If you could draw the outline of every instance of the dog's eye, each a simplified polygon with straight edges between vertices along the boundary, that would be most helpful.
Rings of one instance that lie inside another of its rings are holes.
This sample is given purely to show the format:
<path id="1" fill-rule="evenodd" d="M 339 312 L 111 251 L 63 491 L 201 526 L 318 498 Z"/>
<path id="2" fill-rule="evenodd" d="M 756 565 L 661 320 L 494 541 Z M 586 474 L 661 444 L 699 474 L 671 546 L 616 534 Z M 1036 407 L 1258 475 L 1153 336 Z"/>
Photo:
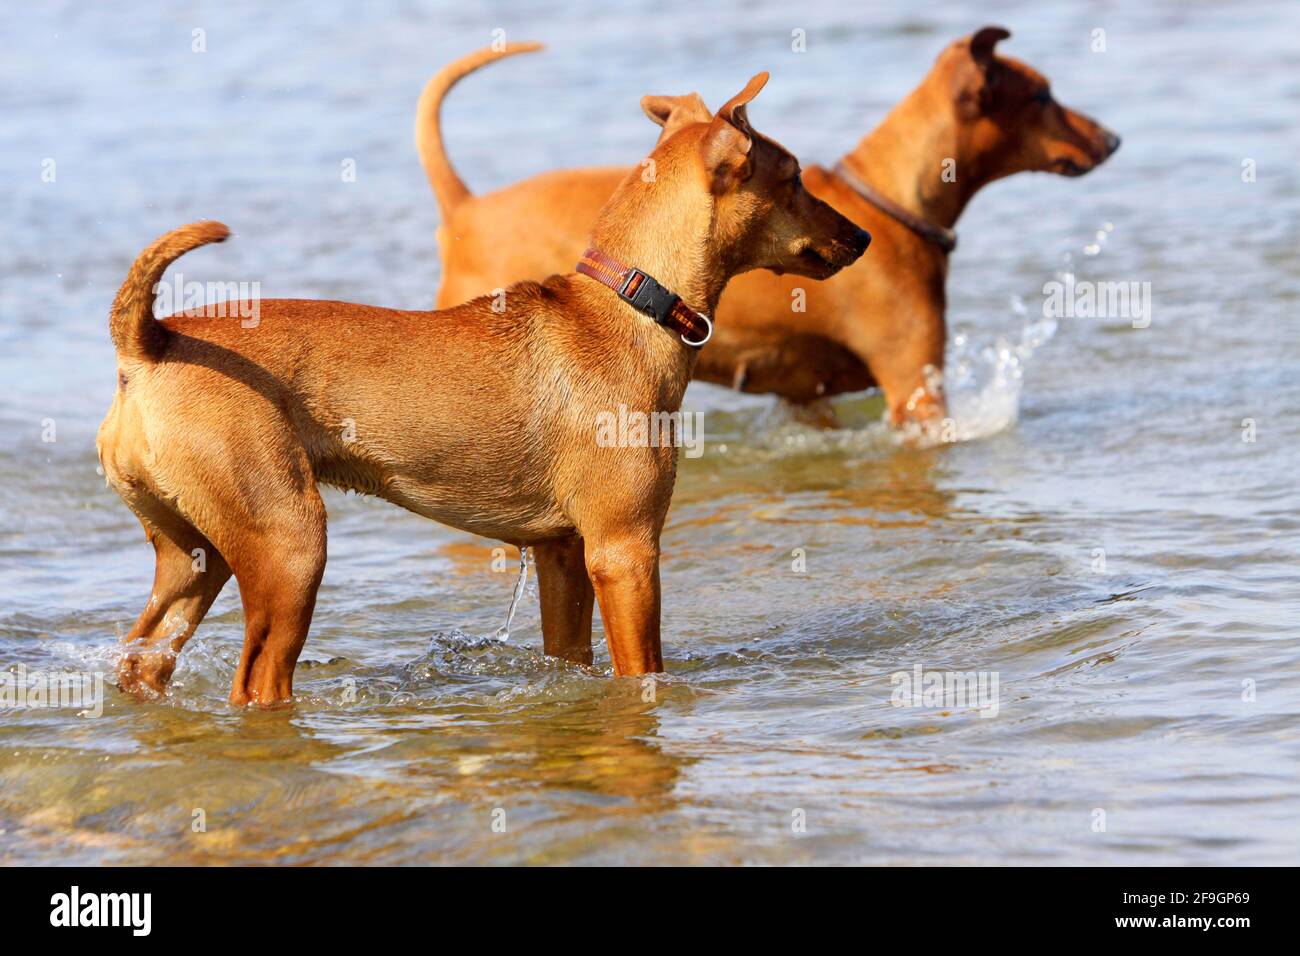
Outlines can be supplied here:
<path id="1" fill-rule="evenodd" d="M 1042 106 L 1048 106 L 1052 101 L 1052 95 L 1049 87 L 1045 87 L 1038 91 L 1034 98 L 1036 103 Z"/>

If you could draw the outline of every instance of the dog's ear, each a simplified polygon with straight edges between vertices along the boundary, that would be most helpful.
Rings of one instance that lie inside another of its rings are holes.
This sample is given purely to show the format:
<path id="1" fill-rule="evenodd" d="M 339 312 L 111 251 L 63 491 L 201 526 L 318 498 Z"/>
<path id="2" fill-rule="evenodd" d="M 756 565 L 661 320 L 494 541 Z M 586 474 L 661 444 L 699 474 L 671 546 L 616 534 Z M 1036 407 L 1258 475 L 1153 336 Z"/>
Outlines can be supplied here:
<path id="1" fill-rule="evenodd" d="M 994 49 L 997 43 L 1010 37 L 1010 32 L 1004 28 L 993 26 L 986 26 L 972 35 L 964 45 L 969 57 L 954 72 L 954 92 L 959 112 L 965 119 L 972 119 L 991 109 L 995 101 L 999 77 L 1002 68 L 995 56 Z"/>
<path id="2" fill-rule="evenodd" d="M 754 132 L 748 121 L 746 107 L 768 81 L 769 73 L 763 72 L 754 76 L 742 91 L 728 100 L 712 120 L 701 146 L 705 167 L 711 175 L 713 192 L 719 196 L 749 178 L 753 170 L 750 154 L 752 149 Z"/>
<path id="3" fill-rule="evenodd" d="M 969 47 L 972 58 L 981 69 L 986 71 L 994 65 L 994 47 L 1002 40 L 1009 39 L 1011 35 L 1009 31 L 1003 28 L 994 26 L 986 26 L 971 36 L 969 43 Z"/>
<path id="4" fill-rule="evenodd" d="M 763 71 L 752 77 L 743 90 L 728 100 L 718 112 L 717 116 L 733 126 L 748 137 L 752 137 L 753 131 L 747 117 L 746 107 L 765 86 L 769 78 L 769 72 Z"/>
<path id="5" fill-rule="evenodd" d="M 709 123 L 714 116 L 696 92 L 681 96 L 662 96 L 648 95 L 642 98 L 641 107 L 650 120 L 664 129 L 659 141 L 664 140 L 683 126 L 698 122 Z"/>

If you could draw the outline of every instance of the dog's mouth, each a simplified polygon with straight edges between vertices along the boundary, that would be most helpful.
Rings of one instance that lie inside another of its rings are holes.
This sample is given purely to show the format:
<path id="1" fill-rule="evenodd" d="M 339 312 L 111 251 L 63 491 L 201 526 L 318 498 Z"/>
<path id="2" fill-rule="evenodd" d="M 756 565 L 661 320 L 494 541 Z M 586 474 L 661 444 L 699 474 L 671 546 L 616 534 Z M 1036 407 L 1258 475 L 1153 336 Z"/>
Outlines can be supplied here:
<path id="1" fill-rule="evenodd" d="M 800 272 L 815 278 L 832 275 L 838 268 L 828 257 L 812 247 L 808 246 L 800 252 L 799 257 Z"/>
<path id="2" fill-rule="evenodd" d="M 1083 166 L 1071 159 L 1063 157 L 1054 161 L 1051 166 L 1051 170 L 1055 173 L 1068 177 L 1076 177 L 1084 175 L 1095 167 L 1095 164 L 1090 164 Z"/>
<path id="3" fill-rule="evenodd" d="M 797 271 L 810 277 L 820 279 L 826 278 L 857 261 L 861 257 L 870 241 L 869 236 L 863 231 L 861 238 L 855 243 L 837 241 L 822 250 L 810 245 L 801 250 L 798 256 L 799 265 Z"/>
<path id="4" fill-rule="evenodd" d="M 783 262 L 778 265 L 768 266 L 769 270 L 779 275 L 791 273 L 820 281 L 829 278 L 858 260 L 871 242 L 871 237 L 865 230 L 855 229 L 842 235 L 836 234 L 819 243 L 810 238 L 803 239 L 797 247 L 788 250 Z"/>

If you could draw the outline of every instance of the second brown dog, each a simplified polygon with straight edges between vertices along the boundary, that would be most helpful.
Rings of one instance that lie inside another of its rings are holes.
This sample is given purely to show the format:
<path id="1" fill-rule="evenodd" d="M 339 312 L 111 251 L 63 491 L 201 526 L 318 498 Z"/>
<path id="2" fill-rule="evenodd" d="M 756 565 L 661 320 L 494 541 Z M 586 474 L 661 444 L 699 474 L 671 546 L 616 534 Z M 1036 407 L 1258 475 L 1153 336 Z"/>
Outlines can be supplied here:
<path id="1" fill-rule="evenodd" d="M 718 331 L 696 368 L 697 378 L 750 392 L 775 393 L 833 423 L 820 398 L 877 386 L 884 392 L 893 423 L 934 420 L 946 412 L 938 373 L 944 367 L 946 282 L 953 225 L 976 192 L 990 182 L 1023 171 L 1045 171 L 1070 176 L 1085 174 L 1114 153 L 1120 139 L 1091 119 L 1055 101 L 1046 78 L 1023 62 L 996 55 L 994 46 L 1010 34 L 1000 27 L 987 27 L 946 47 L 920 85 L 833 168 L 805 167 L 806 188 L 869 231 L 876 240 L 869 260 L 825 282 L 813 283 L 760 271 L 734 281 L 720 302 Z M 499 52 L 483 51 L 447 66 L 430 81 L 420 102 L 416 131 L 421 157 L 443 214 L 438 234 L 443 270 L 437 303 L 445 307 L 521 279 L 545 277 L 579 252 L 592 218 L 628 170 L 580 169 L 547 173 L 483 196 L 472 196 L 452 168 L 443 149 L 437 113 L 442 97 L 464 74 L 493 59 L 538 48 L 536 44 L 514 44 Z M 697 108 L 698 98 L 655 97 L 642 102 L 667 127 Z"/>

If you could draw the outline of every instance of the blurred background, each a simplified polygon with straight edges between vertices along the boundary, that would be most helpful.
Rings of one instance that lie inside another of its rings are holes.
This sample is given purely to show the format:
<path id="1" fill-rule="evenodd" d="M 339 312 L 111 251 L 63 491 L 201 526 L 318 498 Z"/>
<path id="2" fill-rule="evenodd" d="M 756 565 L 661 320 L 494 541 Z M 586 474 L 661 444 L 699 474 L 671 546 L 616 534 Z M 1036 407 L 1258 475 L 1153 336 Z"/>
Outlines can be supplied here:
<path id="1" fill-rule="evenodd" d="M 230 585 L 184 653 L 170 698 L 144 707 L 110 694 L 100 718 L 65 710 L 0 710 L 0 861 L 15 862 L 1239 863 L 1293 863 L 1299 843 L 1297 660 L 1300 350 L 1293 326 L 1300 275 L 1299 9 L 1294 4 L 1122 3 L 519 3 L 10 5 L 0 16 L 0 382 L 0 669 L 106 671 L 148 593 L 153 558 L 132 515 L 97 475 L 94 436 L 115 388 L 106 310 L 133 257 L 159 233 L 201 217 L 228 222 L 237 239 L 183 260 L 186 280 L 260 281 L 262 295 L 337 298 L 410 309 L 430 307 L 438 280 L 437 211 L 411 141 L 416 97 L 434 70 L 493 39 L 545 41 L 547 51 L 490 65 L 450 93 L 443 128 L 456 169 L 476 193 L 555 167 L 636 162 L 658 134 L 636 105 L 643 94 L 697 91 L 715 108 L 761 68 L 773 75 L 749 116 L 808 163 L 833 163 L 922 78 L 944 45 L 989 23 L 1013 31 L 999 49 L 1045 72 L 1058 99 L 1119 132 L 1124 148 L 1085 179 L 1019 175 L 980 192 L 963 217 L 949 281 L 949 379 L 963 442 L 934 450 L 905 447 L 879 425 L 880 401 L 865 395 L 836 403 L 849 428 L 821 433 L 796 424 L 771 400 L 692 385 L 686 409 L 705 412 L 706 454 L 684 461 L 664 543 L 666 679 L 649 702 L 636 682 L 610 680 L 603 646 L 591 671 L 543 659 L 535 593 L 526 593 L 507 640 L 497 639 L 515 584 L 516 555 L 380 503 L 330 492 L 330 560 L 290 712 L 236 713 L 224 704 L 243 634 L 236 589 Z M 1042 318 L 1042 285 L 1063 276 L 1153 284 L 1152 322 Z M 923 669 L 998 674 L 1000 711 L 891 706 L 892 674 Z"/>

